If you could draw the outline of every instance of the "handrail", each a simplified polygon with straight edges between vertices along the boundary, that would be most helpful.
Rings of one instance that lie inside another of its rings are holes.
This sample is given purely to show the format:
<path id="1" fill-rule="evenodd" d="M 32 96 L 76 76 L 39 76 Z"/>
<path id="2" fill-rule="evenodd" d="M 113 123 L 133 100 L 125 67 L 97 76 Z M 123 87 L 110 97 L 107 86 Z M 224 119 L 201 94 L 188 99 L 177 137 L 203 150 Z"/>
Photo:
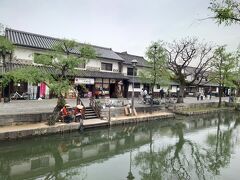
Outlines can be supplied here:
<path id="1" fill-rule="evenodd" d="M 77 104 L 81 104 L 83 107 L 83 113 L 82 114 L 84 120 L 85 118 L 85 109 L 86 109 L 80 97 L 81 96 L 77 96 Z"/>
<path id="2" fill-rule="evenodd" d="M 101 108 L 97 102 L 96 102 L 95 98 L 91 97 L 93 98 L 90 98 L 90 105 L 89 103 L 90 107 L 92 107 L 95 112 L 96 113 L 98 118 L 100 118 L 101 114 Z"/>

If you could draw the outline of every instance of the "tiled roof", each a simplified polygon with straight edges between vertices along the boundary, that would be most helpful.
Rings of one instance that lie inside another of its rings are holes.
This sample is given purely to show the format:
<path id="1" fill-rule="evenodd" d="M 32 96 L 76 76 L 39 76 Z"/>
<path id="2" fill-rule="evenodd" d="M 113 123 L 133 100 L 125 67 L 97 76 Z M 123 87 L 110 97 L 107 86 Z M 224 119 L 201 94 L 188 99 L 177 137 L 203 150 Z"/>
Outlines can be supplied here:
<path id="1" fill-rule="evenodd" d="M 79 73 L 79 75 L 77 76 L 82 77 L 87 77 L 102 78 L 120 79 L 128 79 L 127 77 L 120 73 L 103 72 L 99 71 L 92 71 L 84 70 L 80 70 Z"/>
<path id="2" fill-rule="evenodd" d="M 61 39 L 45 36 L 17 30 L 11 29 L 6 28 L 5 36 L 15 45 L 16 45 L 35 48 L 51 50 L 53 46 L 61 41 Z M 116 53 L 110 48 L 107 48 L 98 46 L 90 45 L 95 49 L 97 56 L 97 57 L 111 59 L 122 61 L 124 60 Z M 75 50 L 72 50 L 72 53 L 78 54 L 79 53 L 77 49 L 73 49 Z M 80 46 L 84 44 L 79 43 Z"/>
<path id="3" fill-rule="evenodd" d="M 76 70 L 76 74 L 73 74 L 69 73 L 66 75 L 70 76 L 94 78 L 104 78 L 121 79 L 128 79 L 127 77 L 120 73 L 103 72 L 99 71 L 80 70 L 79 70 Z M 31 67 L 35 67 L 39 69 L 43 72 L 49 73 L 52 74 L 60 74 L 57 70 L 52 67 L 48 66 L 38 65 L 27 64 L 17 63 L 12 63 L 7 65 L 10 66 L 12 70 L 23 68 Z"/>
<path id="4" fill-rule="evenodd" d="M 129 54 L 127 52 L 123 52 L 119 53 L 121 52 L 115 52 L 124 59 L 124 63 L 129 65 L 133 64 L 130 62 L 134 59 L 136 59 L 138 61 L 137 66 L 139 66 L 150 67 L 147 61 L 148 60 L 145 60 L 142 56 L 138 56 Z"/>

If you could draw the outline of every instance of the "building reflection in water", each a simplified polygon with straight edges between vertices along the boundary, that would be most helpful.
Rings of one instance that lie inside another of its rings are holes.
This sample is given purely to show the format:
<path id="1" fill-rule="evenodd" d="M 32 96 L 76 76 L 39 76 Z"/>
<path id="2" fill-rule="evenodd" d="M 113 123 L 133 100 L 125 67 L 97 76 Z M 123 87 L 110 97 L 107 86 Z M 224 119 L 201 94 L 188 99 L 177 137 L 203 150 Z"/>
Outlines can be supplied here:
<path id="1" fill-rule="evenodd" d="M 220 168 L 226 167 L 229 163 L 231 157 L 231 153 L 237 143 L 233 138 L 236 140 L 236 135 L 235 130 L 238 127 L 239 119 L 237 114 L 224 114 L 219 115 L 212 115 L 190 118 L 183 120 L 179 119 L 174 121 L 170 120 L 159 122 L 144 123 L 135 125 L 115 127 L 110 129 L 104 129 L 92 131 L 87 131 L 83 133 L 76 133 L 43 137 L 21 140 L 13 142 L 5 142 L 1 144 L 0 151 L 0 179 L 23 179 L 41 177 L 47 179 L 71 179 L 71 176 L 76 176 L 80 179 L 87 179 L 88 174 L 84 167 L 99 162 L 103 163 L 117 155 L 122 154 L 129 154 L 129 160 L 125 166 L 129 165 L 129 170 L 127 176 L 123 177 L 129 179 L 159 179 L 160 176 L 164 179 L 178 178 L 182 179 L 206 179 L 220 173 Z M 186 134 L 198 132 L 211 127 L 214 129 L 214 133 L 206 136 L 204 140 L 205 145 L 196 142 L 190 138 L 186 138 Z M 158 142 L 164 140 L 157 137 L 168 137 L 173 143 L 166 143 L 163 147 L 158 146 Z M 146 146 L 150 147 L 141 151 L 136 150 Z M 135 173 L 131 172 L 134 167 Z M 113 169 L 108 170 L 112 173 Z M 132 156 L 134 151 L 134 158 Z"/>

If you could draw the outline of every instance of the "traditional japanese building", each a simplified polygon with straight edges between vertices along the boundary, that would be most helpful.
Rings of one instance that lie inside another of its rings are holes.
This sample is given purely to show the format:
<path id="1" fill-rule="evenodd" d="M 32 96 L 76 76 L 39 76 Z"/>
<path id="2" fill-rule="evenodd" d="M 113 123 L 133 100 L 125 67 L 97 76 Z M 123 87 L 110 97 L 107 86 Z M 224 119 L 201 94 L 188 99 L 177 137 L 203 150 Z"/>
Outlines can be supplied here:
<path id="1" fill-rule="evenodd" d="M 122 66 L 124 59 L 122 58 L 110 48 L 103 47 L 91 45 L 95 51 L 97 56 L 96 59 L 91 59 L 85 64 L 80 67 L 77 67 L 78 73 L 76 76 L 70 78 L 75 86 L 81 84 L 85 86 L 88 92 L 83 93 L 82 96 L 91 96 L 95 95 L 99 91 L 104 92 L 104 96 L 115 97 L 123 97 L 123 81 L 127 81 L 127 77 L 122 73 Z M 55 43 L 62 41 L 56 38 L 31 33 L 12 29 L 6 29 L 5 36 L 15 45 L 15 49 L 10 63 L 12 68 L 21 68 L 24 66 L 33 65 L 45 70 L 41 65 L 34 63 L 34 54 L 43 54 L 52 49 Z M 16 86 L 12 85 L 11 89 L 11 93 L 18 90 L 20 93 L 24 92 L 28 92 L 31 94 L 31 98 L 37 98 L 43 95 L 49 97 L 50 93 L 47 87 L 45 87 L 42 83 L 36 84 L 32 84 L 28 82 L 24 82 L 19 84 Z M 76 55 L 80 52 L 76 51 L 71 52 Z"/>

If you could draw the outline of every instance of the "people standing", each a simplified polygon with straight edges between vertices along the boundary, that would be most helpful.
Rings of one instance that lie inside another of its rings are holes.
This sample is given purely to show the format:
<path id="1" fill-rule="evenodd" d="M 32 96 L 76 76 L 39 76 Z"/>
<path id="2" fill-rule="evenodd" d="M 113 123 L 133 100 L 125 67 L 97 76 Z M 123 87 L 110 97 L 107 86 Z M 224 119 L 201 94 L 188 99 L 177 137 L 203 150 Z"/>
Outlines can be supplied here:
<path id="1" fill-rule="evenodd" d="M 143 94 L 144 103 L 146 103 L 146 98 L 147 94 L 148 94 L 146 89 L 144 89 Z"/>
<path id="2" fill-rule="evenodd" d="M 209 96 L 210 101 L 212 97 L 212 93 L 210 88 L 208 93 L 209 95 Z"/>
<path id="3" fill-rule="evenodd" d="M 199 101 L 200 96 L 200 92 L 197 92 L 197 101 Z"/>
<path id="4" fill-rule="evenodd" d="M 162 100 L 164 96 L 164 92 L 163 87 L 160 91 L 160 97 Z"/>

